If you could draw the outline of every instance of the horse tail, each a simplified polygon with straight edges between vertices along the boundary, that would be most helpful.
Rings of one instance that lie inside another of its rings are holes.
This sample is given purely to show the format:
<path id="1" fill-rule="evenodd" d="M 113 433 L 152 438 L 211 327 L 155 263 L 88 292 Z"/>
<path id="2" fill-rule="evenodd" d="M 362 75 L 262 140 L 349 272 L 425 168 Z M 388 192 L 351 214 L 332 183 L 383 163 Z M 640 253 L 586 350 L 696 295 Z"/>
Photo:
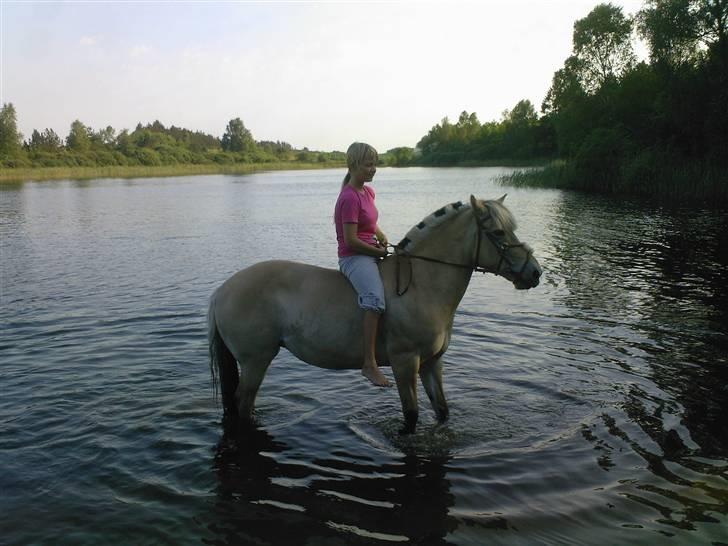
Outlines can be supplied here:
<path id="1" fill-rule="evenodd" d="M 216 291 L 211 298 L 207 316 L 208 326 L 208 341 L 210 360 L 210 367 L 214 399 L 217 400 L 218 390 L 218 383 L 222 396 L 224 416 L 237 416 L 237 410 L 235 400 L 235 395 L 239 381 L 238 369 L 236 360 L 220 335 L 215 314 Z"/>

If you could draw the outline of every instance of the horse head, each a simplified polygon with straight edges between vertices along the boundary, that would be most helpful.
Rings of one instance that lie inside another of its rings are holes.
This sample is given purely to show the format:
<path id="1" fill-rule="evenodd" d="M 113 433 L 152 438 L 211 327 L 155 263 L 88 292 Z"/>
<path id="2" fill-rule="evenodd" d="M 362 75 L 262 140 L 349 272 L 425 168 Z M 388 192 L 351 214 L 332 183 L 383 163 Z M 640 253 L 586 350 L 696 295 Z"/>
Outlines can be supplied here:
<path id="1" fill-rule="evenodd" d="M 517 289 L 526 289 L 538 286 L 542 270 L 529 245 L 520 242 L 515 233 L 516 226 L 515 219 L 503 203 L 506 195 L 496 200 L 482 201 L 471 195 L 470 200 L 477 227 L 476 252 L 474 262 L 478 269 L 502 276 L 512 282 Z"/>

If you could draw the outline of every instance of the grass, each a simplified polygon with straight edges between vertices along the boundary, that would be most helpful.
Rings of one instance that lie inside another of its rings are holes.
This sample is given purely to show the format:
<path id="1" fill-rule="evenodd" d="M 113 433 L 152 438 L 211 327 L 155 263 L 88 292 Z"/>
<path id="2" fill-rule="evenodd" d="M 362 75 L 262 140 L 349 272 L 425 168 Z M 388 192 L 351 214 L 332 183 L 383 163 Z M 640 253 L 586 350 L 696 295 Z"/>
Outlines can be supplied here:
<path id="1" fill-rule="evenodd" d="M 185 176 L 209 174 L 249 174 L 257 172 L 275 170 L 296 170 L 346 167 L 344 163 L 335 162 L 315 163 L 285 162 L 274 163 L 236 164 L 220 165 L 216 164 L 148 166 L 116 166 L 94 167 L 49 167 L 27 168 L 0 168 L 0 184 L 13 184 L 26 181 L 35 181 L 69 179 L 76 180 L 106 178 L 135 178 Z"/>
<path id="2" fill-rule="evenodd" d="M 524 169 L 498 178 L 499 184 L 516 187 L 527 187 L 567 189 L 609 194 L 642 197 L 659 201 L 678 203 L 683 202 L 711 204 L 715 206 L 723 206 L 728 204 L 728 173 L 715 169 L 708 169 L 698 164 L 685 164 L 674 168 L 668 165 L 624 174 L 620 179 L 605 181 L 599 177 L 577 172 L 573 165 L 563 161 L 555 161 L 542 168 Z"/>

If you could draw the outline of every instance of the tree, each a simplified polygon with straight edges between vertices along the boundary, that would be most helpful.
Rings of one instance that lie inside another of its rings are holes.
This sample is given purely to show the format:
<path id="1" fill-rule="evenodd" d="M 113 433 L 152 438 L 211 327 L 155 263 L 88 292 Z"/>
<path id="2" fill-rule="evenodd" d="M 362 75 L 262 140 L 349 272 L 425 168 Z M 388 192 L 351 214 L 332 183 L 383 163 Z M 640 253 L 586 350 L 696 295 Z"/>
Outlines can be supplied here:
<path id="1" fill-rule="evenodd" d="M 533 125 L 537 122 L 538 117 L 533 105 L 527 98 L 518 102 L 511 111 L 506 111 L 504 114 L 504 121 L 510 124 L 520 126 L 529 126 Z"/>
<path id="2" fill-rule="evenodd" d="M 726 61 L 728 42 L 728 0 L 647 0 L 646 5 L 637 15 L 637 26 L 640 36 L 648 42 L 650 50 L 650 56 L 653 62 L 662 62 L 674 67 L 684 63 L 696 63 L 702 49 L 706 49 L 717 57 L 722 62 Z"/>
<path id="3" fill-rule="evenodd" d="M 52 152 L 57 151 L 61 148 L 62 142 L 59 136 L 52 129 L 47 128 L 40 134 L 37 130 L 33 130 L 28 146 L 31 150 L 36 150 Z"/>
<path id="4" fill-rule="evenodd" d="M 635 58 L 631 41 L 632 21 L 623 15 L 622 8 L 609 4 L 599 4 L 584 18 L 579 20 L 574 24 L 573 43 L 574 56 L 578 62 L 574 64 L 582 87 L 585 91 L 592 93 L 598 90 L 606 81 L 619 78 L 635 64 Z"/>
<path id="5" fill-rule="evenodd" d="M 116 137 L 116 132 L 114 128 L 108 125 L 105 129 L 101 129 L 94 133 L 93 134 L 93 140 L 105 146 L 114 146 Z"/>
<path id="6" fill-rule="evenodd" d="M 80 152 L 83 152 L 88 150 L 90 146 L 90 134 L 91 130 L 78 120 L 76 120 L 71 124 L 71 128 L 68 136 L 66 139 L 66 145 L 69 149 Z"/>
<path id="7" fill-rule="evenodd" d="M 415 156 L 414 149 L 407 147 L 398 147 L 389 150 L 386 152 L 387 164 L 389 166 L 405 166 L 414 162 Z"/>
<path id="8" fill-rule="evenodd" d="M 518 102 L 511 111 L 506 110 L 503 115 L 503 141 L 504 150 L 509 157 L 522 159 L 535 156 L 538 117 L 532 104 L 529 100 L 525 99 Z"/>
<path id="9" fill-rule="evenodd" d="M 244 125 L 240 118 L 235 118 L 229 122 L 223 135 L 221 144 L 224 151 L 239 152 L 247 152 L 255 149 L 255 142 L 250 131 Z"/>
<path id="10" fill-rule="evenodd" d="M 17 118 L 15 109 L 12 103 L 5 103 L 0 111 L 0 159 L 16 157 L 20 152 L 21 148 L 22 134 L 19 133 L 17 127 Z"/>

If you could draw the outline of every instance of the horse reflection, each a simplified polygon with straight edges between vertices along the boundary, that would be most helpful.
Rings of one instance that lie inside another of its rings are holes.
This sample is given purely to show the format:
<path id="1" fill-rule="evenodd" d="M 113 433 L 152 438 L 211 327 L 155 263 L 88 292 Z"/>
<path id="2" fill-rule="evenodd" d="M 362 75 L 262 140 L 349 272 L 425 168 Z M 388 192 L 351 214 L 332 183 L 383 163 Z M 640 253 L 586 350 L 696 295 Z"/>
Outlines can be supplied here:
<path id="1" fill-rule="evenodd" d="M 448 514 L 455 501 L 447 477 L 448 456 L 425 458 L 410 454 L 392 462 L 380 464 L 355 459 L 350 455 L 338 453 L 334 457 L 308 460 L 293 455 L 289 446 L 276 440 L 265 430 L 254 428 L 241 433 L 234 429 L 228 430 L 218 444 L 213 465 L 219 480 L 213 518 L 208 527 L 215 537 L 214 543 L 227 544 L 253 543 L 266 544 L 290 543 L 305 544 L 371 544 L 377 542 L 407 542 L 417 544 L 449 544 L 444 538 L 458 526 L 458 520 Z"/>

